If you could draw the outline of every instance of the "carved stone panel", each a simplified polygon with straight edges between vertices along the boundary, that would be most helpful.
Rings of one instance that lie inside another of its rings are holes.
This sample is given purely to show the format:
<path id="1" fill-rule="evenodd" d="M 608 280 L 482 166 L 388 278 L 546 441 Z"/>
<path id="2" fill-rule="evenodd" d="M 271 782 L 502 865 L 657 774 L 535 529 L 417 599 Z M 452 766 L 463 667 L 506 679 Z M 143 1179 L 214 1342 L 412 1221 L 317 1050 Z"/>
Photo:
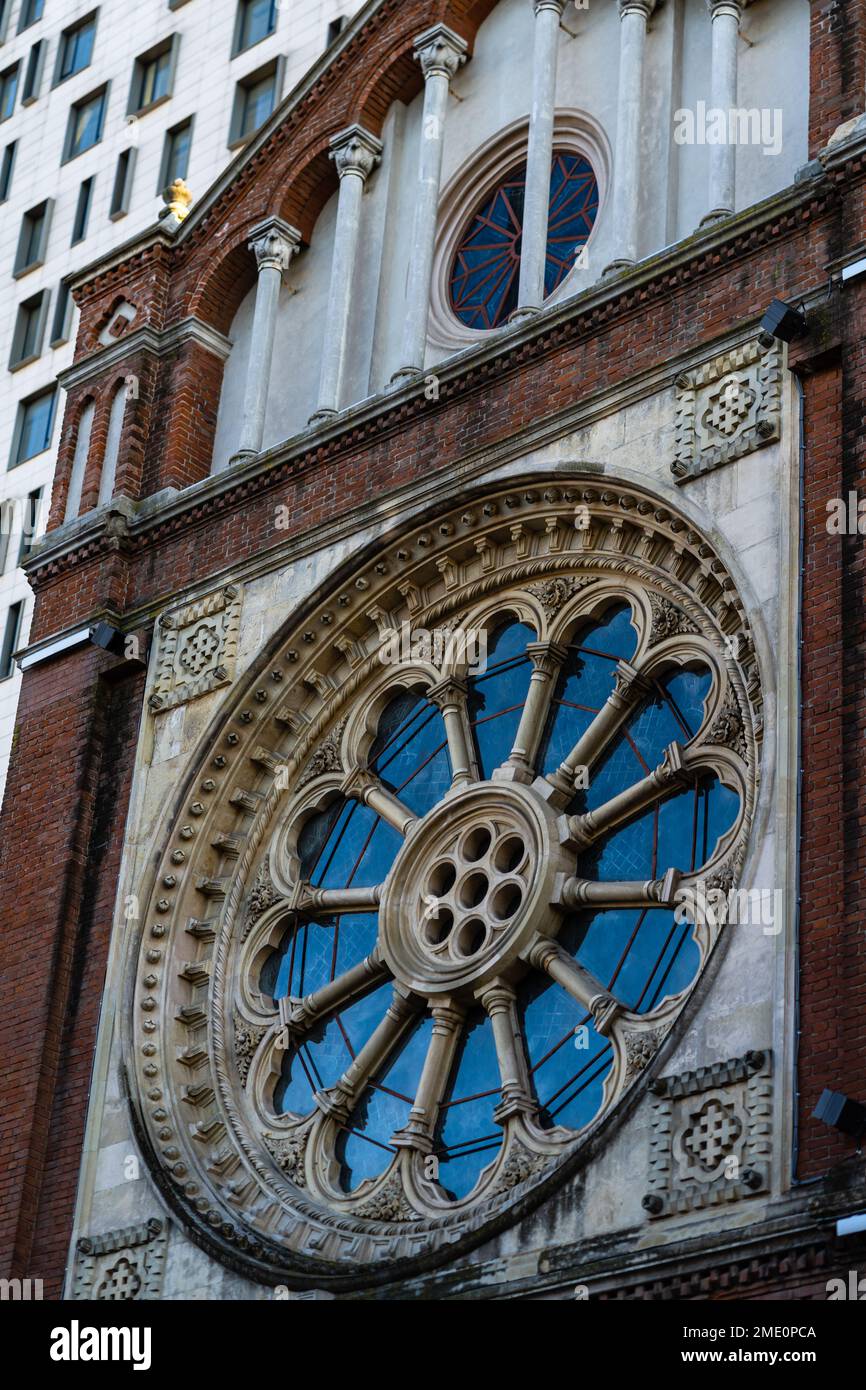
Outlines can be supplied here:
<path id="1" fill-rule="evenodd" d="M 153 1301 L 161 1298 L 168 1235 L 165 1221 L 152 1217 L 147 1222 L 97 1235 L 83 1237 L 77 1242 L 75 1274 L 72 1298 L 76 1300 L 107 1301 Z"/>
<path id="2" fill-rule="evenodd" d="M 676 431 L 677 451 L 671 470 L 680 483 L 744 456 L 779 439 L 781 426 L 781 398 L 782 358 L 779 343 L 766 347 L 757 339 L 718 356 L 697 368 L 683 373 L 677 379 Z"/>
<path id="3" fill-rule="evenodd" d="M 149 700 L 150 708 L 155 712 L 164 712 L 231 682 L 234 675 L 242 600 L 241 585 L 233 584 L 192 604 L 162 615 L 157 623 L 158 645 L 156 672 Z"/>
<path id="4" fill-rule="evenodd" d="M 756 1051 L 678 1076 L 660 1077 L 650 1087 L 656 1097 L 653 1106 L 649 1190 L 642 1200 L 644 1208 L 652 1219 L 733 1201 L 768 1189 L 771 1152 L 771 1053 Z"/>

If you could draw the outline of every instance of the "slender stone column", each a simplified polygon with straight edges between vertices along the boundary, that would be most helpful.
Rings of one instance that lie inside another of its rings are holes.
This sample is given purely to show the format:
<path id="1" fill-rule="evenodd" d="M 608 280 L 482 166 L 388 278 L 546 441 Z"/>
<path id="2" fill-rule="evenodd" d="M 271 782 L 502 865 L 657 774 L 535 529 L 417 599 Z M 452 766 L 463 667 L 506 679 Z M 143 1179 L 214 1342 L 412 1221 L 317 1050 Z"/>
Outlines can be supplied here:
<path id="1" fill-rule="evenodd" d="M 428 696 L 442 712 L 452 769 L 452 789 L 457 789 L 471 784 L 475 779 L 471 749 L 471 735 L 468 722 L 467 709 L 468 688 L 465 680 L 450 675 L 428 690 Z"/>
<path id="2" fill-rule="evenodd" d="M 567 647 L 552 641 L 527 644 L 527 652 L 532 659 L 533 667 L 529 688 L 512 750 L 505 764 L 493 772 L 494 780 L 532 782 L 534 775 L 534 766 L 556 680 L 567 655 Z"/>
<path id="3" fill-rule="evenodd" d="M 440 1104 L 448 1082 L 465 1015 L 465 1008 L 458 1002 L 448 999 L 430 1006 L 433 1022 L 432 1038 L 425 1060 L 415 1099 L 405 1126 L 394 1134 L 391 1141 L 394 1146 L 415 1149 L 425 1154 L 432 1152 L 434 1130 Z"/>
<path id="4" fill-rule="evenodd" d="M 614 229 L 615 259 L 606 270 L 615 271 L 630 266 L 637 260 L 638 203 L 640 190 L 640 137 L 643 106 L 643 81 L 647 23 L 657 0 L 620 0 L 620 57 L 616 148 L 614 171 Z"/>
<path id="5" fill-rule="evenodd" d="M 422 66 L 425 82 L 418 180 L 416 188 L 412 248 L 406 299 L 403 350 L 403 365 L 393 377 L 395 386 L 411 379 L 423 370 L 426 346 L 432 273 L 439 202 L 446 112 L 451 79 L 466 58 L 467 46 L 462 38 L 443 24 L 437 24 L 422 34 L 416 42 L 415 56 Z"/>
<path id="6" fill-rule="evenodd" d="M 356 283 L 362 200 L 366 181 L 381 158 L 382 142 L 356 123 L 331 140 L 331 154 L 340 177 L 340 187 L 332 264 L 330 294 L 325 328 L 318 407 L 310 422 L 315 425 L 336 415 L 341 407 L 353 290 Z"/>
<path id="7" fill-rule="evenodd" d="M 738 45 L 740 20 L 746 0 L 707 0 L 711 16 L 712 51 L 711 104 L 714 111 L 724 112 L 725 143 L 710 145 L 710 166 L 709 211 L 702 223 L 715 221 L 732 213 L 735 206 L 735 183 L 736 149 L 730 137 L 729 112 L 737 106 L 738 82 Z"/>
<path id="8" fill-rule="evenodd" d="M 252 232 L 249 247 L 257 259 L 258 275 L 254 319 L 247 370 L 241 442 L 232 462 L 256 455 L 261 450 L 270 380 L 277 314 L 282 277 L 300 246 L 302 234 L 279 218 L 272 218 L 256 227 Z"/>
<path id="9" fill-rule="evenodd" d="M 525 1059 L 520 1041 L 520 1027 L 517 1017 L 515 992 L 512 987 L 501 980 L 494 980 L 480 995 L 480 1001 L 491 1020 L 500 1073 L 502 1099 L 494 1112 L 494 1117 L 500 1125 L 510 1116 L 519 1112 L 531 1113 L 535 1108 L 530 1089 Z"/>
<path id="10" fill-rule="evenodd" d="M 551 171 L 554 128 L 557 62 L 560 23 L 566 0 L 534 0 L 535 28 L 532 106 L 529 133 L 518 300 L 518 307 L 511 319 L 516 321 L 540 310 L 544 300 L 544 283 L 547 249 Z"/>

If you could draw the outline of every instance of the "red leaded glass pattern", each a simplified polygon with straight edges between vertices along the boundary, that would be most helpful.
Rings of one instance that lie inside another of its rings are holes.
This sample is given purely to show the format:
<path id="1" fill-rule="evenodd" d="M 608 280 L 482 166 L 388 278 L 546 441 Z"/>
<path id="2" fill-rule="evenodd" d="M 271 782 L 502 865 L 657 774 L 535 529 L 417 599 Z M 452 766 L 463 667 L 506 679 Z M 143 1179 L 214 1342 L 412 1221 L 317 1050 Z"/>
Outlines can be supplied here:
<path id="1" fill-rule="evenodd" d="M 526 164 L 512 172 L 484 201 L 470 221 L 457 247 L 449 279 L 451 309 L 464 325 L 477 329 L 492 329 L 505 322 L 517 306 L 524 209 Z M 551 172 L 550 205 L 545 281 L 545 298 L 555 291 L 575 264 L 576 255 L 588 240 L 598 211 L 598 183 L 589 162 L 580 155 L 559 151 L 554 154 Z"/>

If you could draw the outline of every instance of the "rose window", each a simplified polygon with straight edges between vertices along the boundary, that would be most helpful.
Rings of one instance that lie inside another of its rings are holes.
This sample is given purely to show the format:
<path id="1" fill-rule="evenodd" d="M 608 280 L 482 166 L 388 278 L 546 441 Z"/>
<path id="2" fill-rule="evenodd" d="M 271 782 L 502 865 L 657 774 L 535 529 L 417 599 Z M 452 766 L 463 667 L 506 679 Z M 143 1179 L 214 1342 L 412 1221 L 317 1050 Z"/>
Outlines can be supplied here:
<path id="1" fill-rule="evenodd" d="M 450 301 L 452 310 L 462 323 L 473 329 L 492 329 L 505 322 L 517 306 L 523 224 L 526 168 L 523 164 L 487 195 L 467 226 L 457 246 L 450 274 Z M 598 184 L 591 166 L 583 156 L 561 150 L 555 152 L 551 172 L 548 233 L 544 291 L 546 298 L 552 295 L 575 265 L 575 258 L 590 236 L 599 206 Z"/>
<path id="2" fill-rule="evenodd" d="M 186 1220 L 260 1276 L 363 1285 L 373 1263 L 387 1261 L 389 1278 L 421 1259 L 449 1257 L 572 1167 L 673 1033 L 684 1003 L 723 932 L 720 919 L 694 910 L 698 889 L 730 889 L 741 877 L 755 802 L 761 690 L 751 634 L 730 579 L 702 536 L 637 493 L 551 490 L 540 514 L 537 493 L 509 494 L 461 512 L 387 551 L 305 616 L 213 730 L 169 831 L 142 930 L 132 1042 L 144 1129 Z M 585 535 L 574 526 L 574 501 L 585 497 L 595 510 Z"/>

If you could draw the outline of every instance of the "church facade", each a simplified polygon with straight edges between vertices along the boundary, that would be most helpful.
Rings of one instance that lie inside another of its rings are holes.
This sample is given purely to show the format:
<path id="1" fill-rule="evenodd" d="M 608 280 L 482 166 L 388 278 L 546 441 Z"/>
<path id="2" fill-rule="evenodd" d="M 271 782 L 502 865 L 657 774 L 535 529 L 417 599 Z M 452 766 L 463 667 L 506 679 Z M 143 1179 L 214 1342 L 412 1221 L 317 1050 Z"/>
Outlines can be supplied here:
<path id="1" fill-rule="evenodd" d="M 864 601 L 858 499 L 863 463 L 866 117 L 866 12 L 828 0 L 370 0 L 210 191 L 75 278 L 81 320 L 47 534 L 26 566 L 37 597 L 3 817 L 4 1271 L 71 1298 L 362 1298 L 817 1299 L 866 1260 L 863 1236 L 842 1236 L 836 1223 L 866 1208 L 866 1173 L 854 1140 L 812 1116 L 824 1088 L 866 1101 L 862 797 Z M 108 425 L 121 401 L 123 425 L 106 479 Z"/>

